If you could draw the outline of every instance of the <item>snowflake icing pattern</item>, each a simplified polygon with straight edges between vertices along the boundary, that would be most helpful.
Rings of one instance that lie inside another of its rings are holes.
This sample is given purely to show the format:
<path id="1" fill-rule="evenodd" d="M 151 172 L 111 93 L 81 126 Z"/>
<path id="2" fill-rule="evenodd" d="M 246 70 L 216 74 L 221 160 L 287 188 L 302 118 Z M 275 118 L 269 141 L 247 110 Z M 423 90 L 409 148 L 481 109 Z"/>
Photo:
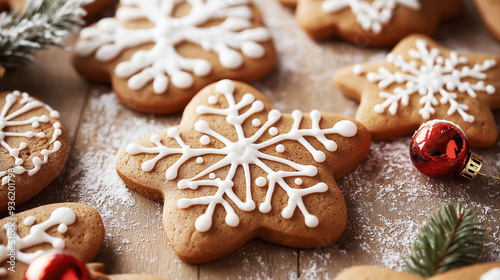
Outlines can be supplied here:
<path id="1" fill-rule="evenodd" d="M 170 77 L 173 85 L 178 88 L 189 88 L 194 82 L 191 72 L 196 76 L 207 76 L 212 70 L 212 66 L 207 60 L 201 59 L 184 57 L 177 52 L 176 46 L 183 42 L 193 43 L 208 51 L 216 53 L 222 66 L 228 69 L 238 69 L 243 63 L 243 57 L 238 49 L 247 57 L 254 59 L 262 58 L 266 50 L 258 43 L 270 40 L 270 34 L 266 28 L 262 27 L 252 28 L 252 11 L 247 0 L 122 0 L 121 4 L 126 5 L 119 8 L 116 14 L 116 18 L 106 18 L 99 21 L 97 26 L 83 29 L 80 36 L 85 40 L 78 43 L 76 49 L 78 56 L 88 56 L 95 52 L 95 59 L 102 61 L 109 61 L 117 57 L 123 50 L 136 47 L 148 43 L 154 43 L 153 49 L 136 51 L 130 60 L 119 63 L 115 69 L 115 74 L 121 78 L 128 78 L 128 87 L 133 90 L 139 90 L 152 81 L 154 92 L 158 94 L 164 93 L 167 89 Z M 146 19 L 155 25 L 151 28 L 141 29 L 133 29 L 125 27 L 121 22 L 129 22 Z M 191 10 L 186 16 L 178 18 L 173 17 L 173 12 L 177 5 L 185 2 L 191 5 Z M 209 27 L 198 27 L 212 20 L 223 20 L 221 24 Z"/>
<path id="2" fill-rule="evenodd" d="M 48 234 L 47 230 L 57 225 L 57 231 L 60 233 L 65 233 L 70 225 L 74 224 L 76 220 L 76 214 L 72 209 L 65 207 L 61 207 L 54 210 L 49 219 L 36 225 L 36 217 L 30 216 L 24 219 L 23 224 L 26 226 L 31 226 L 29 234 L 22 238 L 17 233 L 17 224 L 10 222 L 5 224 L 4 228 L 6 232 L 7 245 L 0 245 L 0 263 L 7 261 L 12 248 L 15 248 L 16 259 L 22 263 L 29 264 L 39 256 L 46 252 L 43 250 L 38 250 L 32 253 L 22 252 L 25 250 L 43 244 L 49 244 L 55 249 L 65 249 L 65 242 L 62 238 L 54 237 Z M 7 276 L 8 272 L 6 268 L 2 267 L 0 270 L 0 277 L 4 277 Z"/>
<path id="3" fill-rule="evenodd" d="M 40 131 L 12 132 L 7 131 L 8 128 L 15 127 L 31 126 L 35 129 L 40 127 L 40 123 L 50 123 L 48 115 L 35 116 L 22 120 L 13 120 L 35 109 L 45 107 L 49 112 L 51 118 L 59 118 L 59 113 L 47 105 L 30 97 L 27 93 L 21 93 L 18 90 L 6 95 L 5 104 L 0 113 L 0 146 L 7 149 L 8 153 L 14 160 L 15 166 L 8 170 L 0 171 L 0 177 L 2 181 L 1 185 L 6 185 L 9 180 L 8 172 L 18 175 L 27 172 L 29 176 L 33 176 L 41 167 L 41 165 L 47 163 L 50 154 L 57 152 L 61 146 L 61 142 L 56 139 L 62 134 L 61 125 L 59 122 L 54 122 L 52 126 L 53 130 L 52 137 L 49 142 L 52 146 L 51 150 L 43 149 L 40 153 L 43 157 L 43 159 L 37 156 L 33 157 L 32 162 L 33 168 L 29 169 L 23 168 L 24 161 L 19 155 L 22 150 L 28 147 L 27 142 L 21 142 L 19 147 L 11 147 L 5 140 L 10 137 L 37 138 L 41 139 L 48 138 L 46 134 Z M 10 112 L 13 106 L 17 102 L 24 106 L 15 111 Z"/>
<path id="4" fill-rule="evenodd" d="M 394 9 L 399 5 L 415 10 L 420 10 L 420 5 L 419 0 L 376 0 L 372 2 L 369 2 L 365 0 L 325 0 L 322 4 L 322 10 L 329 13 L 333 12 L 337 12 L 343 9 L 350 8 L 353 14 L 355 15 L 358 22 L 364 30 L 370 30 L 374 33 L 379 34 L 382 30 L 384 25 L 390 22 L 392 18 Z"/>
<path id="5" fill-rule="evenodd" d="M 383 113 L 386 109 L 394 116 L 397 112 L 399 103 L 406 107 L 409 103 L 410 96 L 416 93 L 421 94 L 420 103 L 424 106 L 418 111 L 424 120 L 428 120 L 436 111 L 434 107 L 440 104 L 449 104 L 448 115 L 458 112 L 464 121 L 471 123 L 475 120 L 474 116 L 467 113 L 468 106 L 457 102 L 457 95 L 454 91 L 467 94 L 473 98 L 477 98 L 477 91 L 482 91 L 491 94 L 495 94 L 495 86 L 487 85 L 482 80 L 488 76 L 483 72 L 497 65 L 494 59 L 486 60 L 481 64 L 475 64 L 472 68 L 462 65 L 468 62 L 467 56 L 459 56 L 456 52 L 452 51 L 447 59 L 441 56 L 439 49 L 433 48 L 429 51 L 426 40 L 418 39 L 416 43 L 416 49 L 410 49 L 409 56 L 415 60 L 407 62 L 402 55 L 388 54 L 387 61 L 403 71 L 393 73 L 384 67 L 380 67 L 377 72 L 371 72 L 366 75 L 369 82 L 378 82 L 378 87 L 384 89 L 395 83 L 400 84 L 406 83 L 406 87 L 396 87 L 391 94 L 382 90 L 378 95 L 385 100 L 383 103 L 375 105 L 374 110 L 378 113 Z M 466 78 L 479 79 L 477 83 L 473 84 L 462 80 Z M 420 60 L 423 64 L 419 67 L 416 61 Z M 442 97 L 438 100 L 436 96 L 438 93 Z"/>
<path id="6" fill-rule="evenodd" d="M 217 188 L 217 192 L 212 196 L 196 198 L 181 198 L 177 204 L 179 208 L 184 209 L 194 205 L 207 205 L 207 211 L 196 220 L 195 227 L 200 232 L 208 231 L 211 227 L 213 214 L 217 204 L 221 204 L 226 212 L 226 224 L 235 228 L 239 223 L 239 218 L 224 196 L 225 195 L 239 208 L 244 211 L 253 211 L 256 206 L 252 198 L 251 189 L 252 184 L 250 166 L 255 165 L 261 169 L 267 174 L 267 178 L 259 177 L 255 179 L 255 186 L 262 187 L 268 185 L 265 201 L 259 205 L 260 212 L 267 213 L 271 211 L 271 199 L 277 185 L 283 189 L 289 197 L 287 206 L 282 210 L 282 217 L 286 219 L 291 218 L 297 206 L 304 216 L 306 227 L 316 227 L 319 222 L 316 216 L 309 213 L 303 201 L 303 197 L 309 194 L 327 192 L 328 186 L 322 182 L 306 188 L 293 188 L 286 182 L 285 178 L 295 178 L 295 184 L 300 187 L 303 183 L 299 176 L 315 177 L 319 171 L 314 165 L 303 165 L 284 158 L 263 153 L 261 149 L 275 146 L 277 153 L 284 153 L 285 147 L 280 143 L 287 140 L 297 141 L 310 153 L 316 162 L 322 162 L 326 160 L 325 153 L 314 148 L 305 137 L 315 137 L 328 151 L 333 152 L 337 149 L 337 143 L 325 137 L 329 134 L 336 134 L 346 137 L 353 137 L 357 132 L 357 127 L 352 121 L 342 120 L 336 123 L 332 128 L 320 129 L 321 112 L 315 110 L 310 113 L 312 127 L 308 129 L 299 128 L 304 113 L 297 111 L 292 112 L 293 125 L 289 132 L 280 134 L 277 128 L 273 126 L 281 117 L 281 112 L 275 109 L 269 111 L 267 120 L 262 126 L 259 119 L 252 119 L 252 125 L 260 127 L 256 133 L 247 137 L 242 127 L 242 123 L 256 113 L 264 110 L 264 105 L 262 101 L 256 100 L 254 95 L 248 93 L 236 104 L 234 97 L 235 84 L 229 80 L 221 80 L 216 87 L 216 91 L 223 94 L 229 105 L 229 108 L 222 109 L 201 105 L 197 107 L 196 113 L 200 115 L 213 115 L 224 116 L 226 121 L 233 126 L 238 139 L 235 143 L 231 141 L 212 129 L 206 121 L 200 120 L 195 123 L 194 129 L 204 134 L 199 140 L 203 145 L 207 145 L 211 142 L 210 136 L 223 143 L 225 147 L 220 149 L 208 148 L 192 148 L 184 143 L 177 128 L 171 128 L 167 131 L 167 135 L 175 140 L 180 147 L 174 148 L 163 145 L 159 135 L 153 135 L 150 140 L 157 147 L 146 147 L 131 143 L 127 148 L 127 153 L 134 155 L 146 153 L 157 155 L 142 164 L 143 171 L 149 172 L 153 169 L 159 160 L 171 155 L 182 155 L 175 163 L 166 170 L 166 179 L 171 180 L 176 179 L 178 171 L 182 164 L 194 157 L 199 164 L 204 163 L 203 156 L 211 154 L 224 155 L 223 159 L 203 170 L 192 178 L 180 180 L 177 185 L 179 189 L 196 189 L 200 186 L 212 186 Z M 243 168 L 246 181 L 246 198 L 244 202 L 235 195 L 233 179 L 239 165 Z M 264 161 L 273 161 L 296 171 L 274 171 Z M 225 178 L 216 178 L 214 171 L 229 166 L 229 170 Z M 266 131 L 271 135 L 271 139 L 261 142 L 257 141 Z M 209 104 L 215 105 L 218 97 L 211 95 L 208 100 Z M 246 112 L 240 114 L 240 109 L 251 106 Z M 210 179 L 199 179 L 206 176 Z"/>

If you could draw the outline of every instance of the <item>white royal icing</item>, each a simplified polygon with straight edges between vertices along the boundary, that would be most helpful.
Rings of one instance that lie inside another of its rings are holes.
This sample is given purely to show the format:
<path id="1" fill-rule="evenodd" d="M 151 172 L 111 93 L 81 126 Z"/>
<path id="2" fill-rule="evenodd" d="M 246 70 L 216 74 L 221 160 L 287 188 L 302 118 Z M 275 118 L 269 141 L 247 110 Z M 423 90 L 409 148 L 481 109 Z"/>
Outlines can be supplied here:
<path id="1" fill-rule="evenodd" d="M 181 155 L 179 159 L 166 170 L 166 179 L 171 180 L 176 180 L 180 166 L 192 158 L 201 157 L 212 154 L 225 156 L 221 160 L 209 166 L 192 178 L 180 180 L 177 185 L 179 189 L 196 189 L 200 186 L 212 186 L 217 188 L 217 192 L 212 196 L 196 198 L 183 198 L 178 201 L 178 207 L 183 209 L 195 205 L 208 205 L 206 212 L 195 220 L 195 228 L 201 232 L 207 231 L 211 228 L 214 211 L 217 204 L 221 204 L 227 213 L 225 222 L 233 228 L 239 225 L 239 218 L 230 204 L 226 199 L 230 200 L 240 209 L 244 211 L 251 211 L 255 209 L 256 205 L 252 198 L 252 175 L 250 171 L 250 165 L 259 167 L 263 172 L 267 173 L 267 178 L 259 177 L 254 179 L 255 185 L 262 187 L 268 185 L 265 201 L 258 206 L 261 213 L 268 213 L 271 209 L 271 201 L 274 190 L 277 185 L 283 189 L 289 197 L 288 204 L 282 211 L 283 218 L 290 219 L 297 208 L 301 211 L 305 219 L 305 224 L 309 227 L 316 227 L 319 222 L 316 216 L 309 213 L 303 201 L 303 197 L 310 194 L 326 192 L 328 187 L 325 183 L 321 182 L 313 186 L 298 189 L 290 187 L 285 178 L 302 176 L 309 177 L 317 176 L 318 171 L 317 167 L 312 165 L 303 165 L 288 159 L 267 154 L 260 150 L 269 147 L 275 147 L 281 151 L 284 141 L 290 140 L 299 142 L 311 155 L 316 162 L 322 162 L 326 160 L 326 155 L 312 146 L 307 139 L 314 138 L 320 142 L 328 151 L 333 152 L 337 150 L 337 143 L 325 137 L 330 134 L 338 134 L 344 137 L 353 137 L 357 132 L 357 127 L 352 121 L 346 120 L 339 121 L 331 128 L 324 129 L 320 128 L 321 113 L 315 109 L 310 113 L 311 123 L 311 128 L 299 128 L 304 114 L 297 110 L 292 113 L 293 123 L 290 131 L 275 135 L 268 140 L 258 141 L 268 129 L 281 119 L 281 112 L 275 109 L 269 112 L 267 121 L 252 135 L 247 136 L 242 126 L 246 120 L 252 120 L 252 114 L 264 111 L 264 104 L 253 95 L 249 93 L 245 94 L 239 102 L 235 101 L 234 96 L 235 84 L 229 80 L 222 80 L 216 84 L 216 91 L 224 96 L 230 106 L 223 109 L 200 105 L 196 109 L 196 113 L 200 115 L 217 115 L 222 117 L 221 121 L 225 121 L 233 126 L 238 140 L 233 142 L 212 129 L 209 123 L 203 120 L 198 120 L 193 129 L 222 143 L 224 147 L 220 149 L 207 147 L 201 148 L 192 148 L 183 141 L 178 128 L 170 128 L 167 132 L 168 136 L 176 141 L 180 147 L 168 147 L 163 144 L 159 135 L 152 135 L 151 142 L 157 147 L 146 147 L 135 144 L 128 145 L 127 152 L 132 155 L 143 154 L 154 154 L 154 158 L 143 163 L 142 169 L 147 172 L 151 171 L 158 161 L 170 155 Z M 246 199 L 243 203 L 235 194 L 233 180 L 238 166 L 242 166 L 246 182 Z M 265 162 L 273 162 L 283 165 L 287 171 L 280 170 L 276 171 L 269 167 Z M 229 168 L 224 178 L 217 178 L 213 172 L 223 168 Z M 249 108 L 243 113 L 238 112 L 244 108 Z M 208 174 L 210 179 L 205 179 Z"/>
<path id="2" fill-rule="evenodd" d="M 476 63 L 473 67 L 463 66 L 469 60 L 464 56 L 460 56 L 452 50 L 448 58 L 444 58 L 437 48 L 428 49 L 426 40 L 418 39 L 416 43 L 416 49 L 409 49 L 409 56 L 415 60 L 408 61 L 401 55 L 388 54 L 386 60 L 401 70 L 394 73 L 384 67 L 380 67 L 377 72 L 368 72 L 367 79 L 371 82 L 378 82 L 379 89 L 384 89 L 394 84 L 402 84 L 389 93 L 381 90 L 379 97 L 385 99 L 383 103 L 375 105 L 374 110 L 378 113 L 383 113 L 386 109 L 394 116 L 397 112 L 399 103 L 404 106 L 408 106 L 411 95 L 417 94 L 421 96 L 419 102 L 423 107 L 418 111 L 424 120 L 428 120 L 436 111 L 434 107 L 440 104 L 449 104 L 448 115 L 458 112 L 463 120 L 470 123 L 474 122 L 475 117 L 465 112 L 470 108 L 465 104 L 458 103 L 458 93 L 466 93 L 471 98 L 476 98 L 479 90 L 491 95 L 495 93 L 495 87 L 491 85 L 486 85 L 484 81 L 488 76 L 483 72 L 497 65 L 494 59 L 485 60 L 482 64 Z M 480 80 L 472 84 L 469 79 Z M 442 98 L 437 98 L 438 93 Z M 422 62 L 420 67 L 418 61 Z"/>
<path id="3" fill-rule="evenodd" d="M 29 265 L 32 261 L 45 252 L 44 250 L 38 250 L 32 253 L 25 253 L 24 250 L 40 245 L 49 243 L 54 249 L 65 249 L 65 242 L 62 238 L 54 237 L 48 234 L 47 230 L 55 226 L 58 226 L 58 232 L 65 233 L 70 225 L 74 224 L 76 220 L 76 215 L 72 209 L 65 207 L 60 207 L 53 211 L 49 219 L 41 223 L 34 225 L 36 218 L 31 216 L 27 217 L 23 223 L 27 226 L 31 226 L 29 234 L 22 238 L 17 233 L 17 226 L 13 223 L 6 223 L 4 226 L 6 233 L 5 237 L 8 241 L 8 246 L 0 245 L 0 264 L 10 259 L 9 254 L 14 247 L 16 260 Z M 6 276 L 7 272 L 7 268 L 0 268 L 0 276 Z"/>
<path id="4" fill-rule="evenodd" d="M 499 280 L 500 278 L 500 267 L 495 267 L 480 276 L 479 280 Z"/>
<path id="5" fill-rule="evenodd" d="M 55 118 L 59 118 L 59 113 L 47 105 L 30 97 L 27 93 L 23 93 L 15 91 L 5 96 L 5 103 L 0 112 L 0 149 L 5 148 L 10 156 L 14 159 L 15 166 L 10 167 L 15 175 L 19 175 L 27 172 L 28 176 L 32 176 L 38 172 L 43 164 L 47 163 L 50 155 L 58 151 L 61 146 L 61 142 L 56 139 L 62 134 L 61 125 L 58 121 L 52 124 L 52 135 L 50 138 L 39 128 L 41 123 L 50 123 L 50 117 Z M 20 156 L 20 152 L 24 149 L 29 149 L 27 142 L 21 142 L 18 147 L 12 147 L 5 141 L 9 138 L 25 138 L 29 139 L 38 138 L 42 142 L 47 142 L 52 145 L 51 150 L 43 149 L 40 153 L 41 156 L 34 156 L 31 161 L 33 168 L 28 169 L 24 166 L 25 162 Z M 29 118 L 20 119 L 24 114 L 28 114 L 32 111 L 39 108 L 45 108 L 49 111 L 49 115 L 33 116 Z M 4 170 L 0 170 L 1 185 L 5 185 L 9 182 L 8 169 Z M 30 126 L 34 129 L 24 132 L 9 132 L 9 128 L 22 127 L 26 127 Z M 11 110 L 16 103 L 24 106 L 14 111 Z"/>
<path id="6" fill-rule="evenodd" d="M 192 75 L 199 76 L 205 76 L 211 73 L 213 67 L 207 60 L 195 58 L 186 58 L 177 52 L 176 46 L 184 42 L 188 42 L 200 46 L 203 50 L 216 53 L 222 66 L 229 69 L 239 68 L 243 63 L 243 55 L 253 59 L 262 58 L 265 54 L 265 48 L 258 43 L 270 40 L 270 33 L 265 27 L 252 28 L 252 13 L 249 0 L 120 0 L 123 5 L 117 10 L 116 18 L 106 18 L 99 21 L 96 26 L 83 29 L 80 35 L 83 40 L 76 45 L 76 53 L 81 56 L 89 56 L 93 54 L 97 60 L 106 62 L 116 58 L 124 50 L 134 48 L 147 43 L 154 43 L 153 49 L 136 51 L 129 60 L 119 63 L 115 69 L 115 74 L 121 78 L 128 78 L 128 87 L 133 90 L 141 89 L 148 83 L 153 82 L 154 93 L 160 94 L 166 91 L 170 80 L 176 88 L 190 88 L 194 82 Z M 152 28 L 133 29 L 125 27 L 124 23 L 132 22 L 139 19 L 146 19 L 154 24 Z M 177 5 L 187 2 L 192 7 L 188 15 L 178 18 L 172 16 Z M 199 27 L 212 20 L 224 20 L 220 24 L 208 27 Z M 209 102 L 217 102 L 212 98 Z"/>
<path id="7" fill-rule="evenodd" d="M 389 23 L 393 17 L 394 11 L 398 5 L 415 10 L 420 10 L 420 4 L 419 0 L 376 0 L 372 1 L 362 0 L 325 0 L 322 4 L 322 11 L 329 13 L 333 13 L 338 12 L 347 8 L 350 8 L 352 12 L 356 17 L 356 19 L 363 29 L 371 31 L 376 34 L 380 33 L 385 25 Z"/>

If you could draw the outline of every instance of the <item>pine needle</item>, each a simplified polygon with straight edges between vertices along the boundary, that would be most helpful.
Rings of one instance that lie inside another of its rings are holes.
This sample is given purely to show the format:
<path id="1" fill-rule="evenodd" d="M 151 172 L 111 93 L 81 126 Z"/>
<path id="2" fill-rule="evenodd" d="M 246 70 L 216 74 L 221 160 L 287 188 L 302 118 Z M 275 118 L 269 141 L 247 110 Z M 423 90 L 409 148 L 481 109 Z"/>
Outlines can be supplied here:
<path id="1" fill-rule="evenodd" d="M 423 277 L 428 277 L 456 268 L 474 263 L 476 259 L 482 250 L 484 240 L 482 224 L 477 222 L 476 223 L 477 213 L 471 209 L 466 211 L 459 202 L 456 207 L 451 203 L 447 203 L 431 215 L 428 221 L 421 229 L 421 233 L 417 235 L 415 240 L 411 246 L 409 256 L 404 260 L 406 265 L 405 270 L 415 275 Z"/>
<path id="2" fill-rule="evenodd" d="M 15 67 L 33 59 L 33 54 L 38 50 L 45 49 L 50 46 L 57 46 L 62 47 L 62 41 L 65 36 L 77 28 L 85 23 L 82 18 L 86 13 L 80 6 L 89 2 L 89 0 L 30 0 L 22 11 L 13 11 L 0 14 L 0 65 L 7 67 Z"/>

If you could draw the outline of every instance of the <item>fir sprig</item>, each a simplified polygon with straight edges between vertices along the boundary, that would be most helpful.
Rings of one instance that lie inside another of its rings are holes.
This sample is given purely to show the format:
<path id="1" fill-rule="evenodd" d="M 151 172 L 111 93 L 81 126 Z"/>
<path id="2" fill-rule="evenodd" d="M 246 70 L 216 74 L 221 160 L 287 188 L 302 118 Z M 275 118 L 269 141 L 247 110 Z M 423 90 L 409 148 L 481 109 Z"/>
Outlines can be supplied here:
<path id="1" fill-rule="evenodd" d="M 482 250 L 484 240 L 482 224 L 476 221 L 477 213 L 471 209 L 466 211 L 461 204 L 457 204 L 456 209 L 452 203 L 447 203 L 431 215 L 428 221 L 421 229 L 421 233 L 416 236 L 416 239 L 410 247 L 411 251 L 408 257 L 404 260 L 406 265 L 405 270 L 418 276 L 427 277 L 449 270 L 474 263 L 476 259 Z"/>
<path id="2" fill-rule="evenodd" d="M 0 65 L 6 67 L 14 67 L 33 59 L 34 52 L 41 49 L 45 49 L 50 46 L 58 46 L 62 47 L 62 40 L 68 34 L 84 23 L 82 19 L 86 12 L 80 6 L 89 2 L 89 0 L 31 0 L 22 11 L 13 11 L 0 14 Z"/>

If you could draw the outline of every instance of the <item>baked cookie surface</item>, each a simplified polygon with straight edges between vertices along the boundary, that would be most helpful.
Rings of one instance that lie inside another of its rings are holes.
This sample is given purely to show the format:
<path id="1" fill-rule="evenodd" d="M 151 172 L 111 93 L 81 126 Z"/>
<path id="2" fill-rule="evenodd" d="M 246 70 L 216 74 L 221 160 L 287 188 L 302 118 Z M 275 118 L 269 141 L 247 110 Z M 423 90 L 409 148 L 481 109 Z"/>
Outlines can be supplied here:
<path id="1" fill-rule="evenodd" d="M 0 275 L 1 279 L 16 280 L 24 280 L 24 273 L 31 262 L 46 251 L 53 249 L 67 250 L 80 258 L 85 262 L 91 261 L 98 253 L 104 238 L 104 227 L 99 213 L 92 207 L 79 203 L 60 203 L 42 206 L 16 214 L 15 218 L 9 217 L 0 220 Z M 8 269 L 11 267 L 9 254 L 12 247 L 15 248 L 15 273 Z M 11 238 L 17 237 L 16 241 Z"/>
<path id="2" fill-rule="evenodd" d="M 9 205 L 19 205 L 36 195 L 58 176 L 65 164 L 69 153 L 69 144 L 65 129 L 60 119 L 59 113 L 46 104 L 20 91 L 0 93 L 0 211 L 6 211 Z"/>
<path id="3" fill-rule="evenodd" d="M 435 33 L 441 21 L 457 17 L 463 11 L 463 4 L 461 0 L 443 0 L 437 1 L 429 0 L 324 0 L 299 0 L 296 11 L 296 17 L 300 25 L 312 38 L 321 39 L 337 36 L 360 47 L 369 46 L 393 46 L 406 36 L 415 33 L 430 35 Z"/>
<path id="4" fill-rule="evenodd" d="M 86 19 L 92 18 L 96 16 L 113 3 L 113 0 L 94 0 L 89 3 L 82 5 L 87 13 L 84 17 Z M 15 9 L 22 10 L 25 6 L 27 0 L 0 0 L 0 11 L 11 10 Z"/>
<path id="5" fill-rule="evenodd" d="M 426 279 L 429 280 L 487 280 L 498 279 L 498 274 L 493 275 L 494 274 L 499 272 L 493 270 L 500 270 L 500 262 L 491 262 L 489 263 L 483 263 L 466 266 L 441 273 Z M 422 280 L 425 278 L 418 277 L 411 274 L 399 272 L 379 267 L 365 266 L 354 266 L 340 273 L 334 280 L 357 280 L 361 279 L 368 280 Z M 491 277 L 487 278 L 488 273 L 492 274 Z"/>
<path id="6" fill-rule="evenodd" d="M 374 139 L 388 139 L 411 134 L 422 124 L 431 119 L 444 119 L 459 125 L 465 132 L 472 147 L 482 147 L 492 145 L 498 136 L 492 110 L 500 108 L 500 57 L 488 54 L 470 53 L 460 53 L 441 47 L 426 36 L 420 35 L 412 35 L 401 41 L 387 56 L 385 61 L 352 65 L 339 70 L 334 77 L 335 83 L 345 95 L 361 101 L 355 117 L 366 126 Z"/>
<path id="7" fill-rule="evenodd" d="M 183 109 L 192 97 L 203 87 L 222 78 L 229 78 L 249 82 L 260 79 L 274 67 L 276 56 L 270 33 L 263 25 L 260 13 L 250 0 L 237 1 L 216 0 L 202 1 L 196 0 L 168 1 L 137 0 L 121 2 L 114 18 L 104 18 L 93 26 L 83 29 L 75 47 L 74 64 L 82 75 L 92 80 L 110 82 L 121 102 L 128 107 L 141 112 L 161 114 L 170 113 Z"/>
<path id="8" fill-rule="evenodd" d="M 500 42 L 500 16 L 499 18 L 500 10 L 500 1 L 496 0 L 474 0 L 475 5 L 483 20 L 485 24 L 490 31 L 493 36 Z"/>
<path id="9" fill-rule="evenodd" d="M 117 158 L 117 172 L 129 187 L 156 201 L 164 201 L 164 226 L 171 245 L 181 259 L 187 262 L 196 263 L 210 261 L 228 254 L 255 237 L 286 246 L 308 248 L 329 245 L 338 240 L 344 231 L 347 219 L 345 202 L 335 182 L 356 167 L 364 158 L 368 152 L 370 144 L 370 134 L 362 125 L 346 117 L 314 110 L 308 115 L 297 110 L 290 115 L 277 111 L 265 96 L 246 84 L 229 80 L 223 80 L 204 89 L 187 106 L 179 126 L 163 130 L 129 145 Z"/>

